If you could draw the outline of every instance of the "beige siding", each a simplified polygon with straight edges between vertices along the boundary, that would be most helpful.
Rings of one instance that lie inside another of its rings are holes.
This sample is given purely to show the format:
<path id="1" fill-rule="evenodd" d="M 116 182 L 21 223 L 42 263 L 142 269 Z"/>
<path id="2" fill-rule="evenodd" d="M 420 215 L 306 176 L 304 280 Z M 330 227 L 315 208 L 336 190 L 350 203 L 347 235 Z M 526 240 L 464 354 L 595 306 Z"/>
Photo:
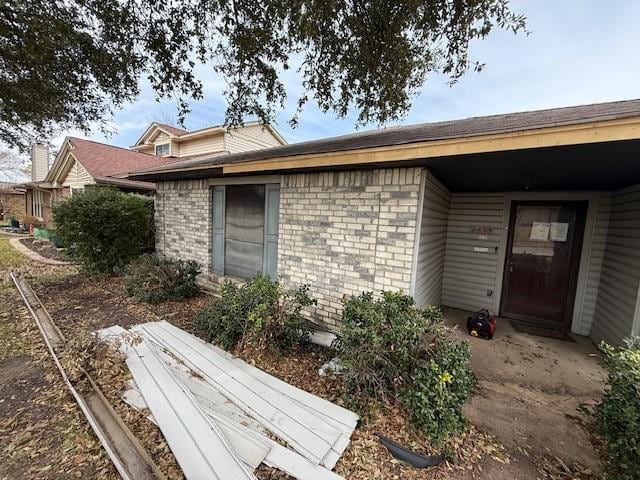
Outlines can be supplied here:
<path id="1" fill-rule="evenodd" d="M 595 316 L 591 336 L 597 342 L 604 340 L 611 343 L 617 343 L 634 333 L 634 319 L 638 314 L 638 296 L 640 284 L 640 184 L 613 193 L 607 239 L 595 311 Z M 635 329 L 639 328 L 636 321 Z"/>
<path id="2" fill-rule="evenodd" d="M 196 138 L 192 140 L 185 140 L 180 143 L 180 150 L 179 154 L 181 157 L 195 155 L 201 155 L 223 151 L 224 149 L 224 137 L 223 133 L 213 135 L 204 137 Z"/>
<path id="3" fill-rule="evenodd" d="M 597 202 L 592 239 L 587 266 L 588 270 L 582 306 L 576 304 L 575 308 L 579 315 L 579 326 L 575 333 L 583 335 L 589 335 L 593 323 L 598 292 L 606 244 L 611 202 L 611 195 L 607 193 L 603 193 L 599 195 Z M 585 244 L 584 248 L 587 248 L 587 236 L 588 232 L 585 232 Z"/>
<path id="4" fill-rule="evenodd" d="M 452 194 L 447 232 L 446 253 L 444 269 L 442 303 L 444 305 L 469 310 L 484 308 L 494 309 L 494 301 L 498 270 L 498 250 L 503 226 L 504 194 L 497 193 L 493 194 Z M 480 227 L 492 229 L 486 235 L 485 240 L 474 230 Z M 474 247 L 487 248 L 488 252 L 475 252 Z M 488 290 L 492 292 L 491 296 L 487 295 Z"/>
<path id="5" fill-rule="evenodd" d="M 424 182 L 424 192 L 419 237 L 418 256 L 416 266 L 416 272 L 414 297 L 418 306 L 422 307 L 429 304 L 440 305 L 442 298 L 442 285 L 444 269 L 448 219 L 451 196 L 450 192 L 427 171 Z"/>
<path id="6" fill-rule="evenodd" d="M 250 125 L 233 130 L 225 134 L 225 140 L 226 150 L 232 153 L 268 148 L 281 145 L 280 141 L 272 134 L 270 130 L 264 128 L 260 125 Z"/>
<path id="7" fill-rule="evenodd" d="M 62 180 L 62 186 L 65 187 L 78 188 L 83 187 L 88 184 L 92 184 L 95 182 L 91 176 L 81 164 L 74 159 L 73 160 L 70 167 L 66 175 Z"/>

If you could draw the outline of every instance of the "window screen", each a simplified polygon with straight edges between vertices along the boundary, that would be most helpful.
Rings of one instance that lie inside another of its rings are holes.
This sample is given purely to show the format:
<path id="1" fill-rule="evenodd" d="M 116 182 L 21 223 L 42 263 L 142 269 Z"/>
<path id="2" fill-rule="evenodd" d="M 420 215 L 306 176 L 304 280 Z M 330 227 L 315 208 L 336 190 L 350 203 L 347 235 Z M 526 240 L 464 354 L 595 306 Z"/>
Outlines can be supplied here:
<path id="1" fill-rule="evenodd" d="M 226 201 L 225 252 L 224 269 L 226 275 L 244 278 L 253 278 L 257 273 L 262 273 L 264 244 L 265 198 L 265 185 L 228 185 L 226 189 Z"/>
<path id="2" fill-rule="evenodd" d="M 160 144 L 155 146 L 155 155 L 160 156 L 165 156 L 169 155 L 170 151 L 170 147 L 169 143 L 164 143 L 166 144 Z"/>

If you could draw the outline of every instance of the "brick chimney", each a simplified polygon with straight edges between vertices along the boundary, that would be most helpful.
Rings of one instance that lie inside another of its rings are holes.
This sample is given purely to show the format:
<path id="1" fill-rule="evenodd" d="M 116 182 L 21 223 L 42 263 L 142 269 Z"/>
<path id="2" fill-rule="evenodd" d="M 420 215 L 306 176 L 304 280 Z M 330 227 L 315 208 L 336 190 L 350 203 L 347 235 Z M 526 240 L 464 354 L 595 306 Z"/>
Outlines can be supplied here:
<path id="1" fill-rule="evenodd" d="M 37 182 L 44 180 L 49 170 L 49 148 L 48 144 L 40 143 L 33 143 L 31 149 L 32 173 L 31 171 L 32 181 Z"/>

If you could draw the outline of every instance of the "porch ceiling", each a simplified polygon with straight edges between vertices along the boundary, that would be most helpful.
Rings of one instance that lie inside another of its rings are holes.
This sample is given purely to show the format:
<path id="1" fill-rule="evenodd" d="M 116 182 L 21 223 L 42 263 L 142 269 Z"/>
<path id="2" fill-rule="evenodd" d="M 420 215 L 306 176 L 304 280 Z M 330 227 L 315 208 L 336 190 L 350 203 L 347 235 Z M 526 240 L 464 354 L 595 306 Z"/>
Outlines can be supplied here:
<path id="1" fill-rule="evenodd" d="M 459 192 L 523 191 L 578 190 L 613 190 L 640 183 L 640 139 L 631 141 L 613 142 L 477 154 L 441 157 L 425 159 L 424 163 L 437 178 L 452 191 Z"/>

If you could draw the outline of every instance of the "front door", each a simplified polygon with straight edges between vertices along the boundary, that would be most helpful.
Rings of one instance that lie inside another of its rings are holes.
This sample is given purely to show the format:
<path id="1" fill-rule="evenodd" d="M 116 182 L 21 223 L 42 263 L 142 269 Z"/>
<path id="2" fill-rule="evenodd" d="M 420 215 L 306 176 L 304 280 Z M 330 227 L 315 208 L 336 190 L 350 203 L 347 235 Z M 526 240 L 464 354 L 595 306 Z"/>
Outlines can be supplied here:
<path id="1" fill-rule="evenodd" d="M 571 320 L 586 213 L 586 202 L 512 202 L 501 304 L 501 315 L 542 327 L 558 330 L 569 330 Z"/>

